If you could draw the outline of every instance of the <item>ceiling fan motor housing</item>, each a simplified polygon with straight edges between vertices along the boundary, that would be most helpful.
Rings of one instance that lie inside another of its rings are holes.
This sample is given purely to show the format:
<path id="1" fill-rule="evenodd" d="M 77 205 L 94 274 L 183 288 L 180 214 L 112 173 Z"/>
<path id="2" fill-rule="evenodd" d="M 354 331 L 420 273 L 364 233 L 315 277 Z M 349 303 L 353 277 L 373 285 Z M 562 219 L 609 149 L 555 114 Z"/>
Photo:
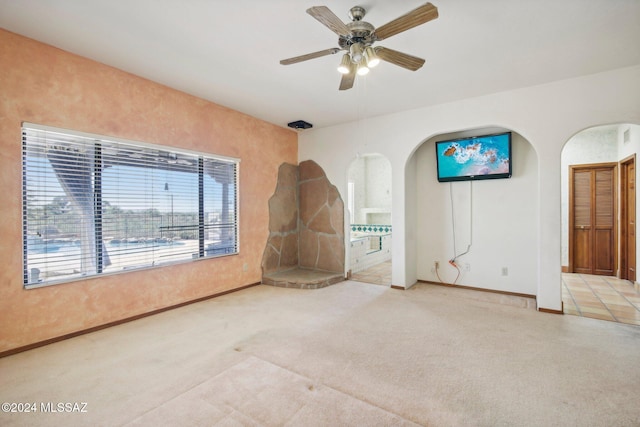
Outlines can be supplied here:
<path id="1" fill-rule="evenodd" d="M 357 43 L 361 43 L 363 48 L 370 46 L 375 42 L 375 38 L 374 34 L 375 28 L 372 24 L 362 20 L 366 13 L 365 9 L 360 6 L 356 6 L 350 9 L 349 16 L 353 20 L 345 25 L 350 29 L 350 34 L 346 36 L 340 36 L 338 41 L 339 47 L 348 51 L 350 50 L 350 46 Z"/>
<path id="2" fill-rule="evenodd" d="M 366 11 L 363 7 L 359 6 L 355 6 L 351 8 L 349 12 L 349 16 L 352 21 L 360 21 L 365 16 L 366 12 Z"/>

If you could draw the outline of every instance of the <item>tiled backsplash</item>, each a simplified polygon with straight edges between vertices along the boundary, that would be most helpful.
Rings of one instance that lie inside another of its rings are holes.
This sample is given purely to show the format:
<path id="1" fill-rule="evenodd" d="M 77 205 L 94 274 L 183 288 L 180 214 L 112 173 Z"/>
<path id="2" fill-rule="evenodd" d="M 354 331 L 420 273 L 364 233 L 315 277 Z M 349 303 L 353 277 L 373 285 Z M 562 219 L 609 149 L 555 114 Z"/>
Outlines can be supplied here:
<path id="1" fill-rule="evenodd" d="M 351 232 L 377 233 L 385 234 L 393 232 L 391 225 L 386 225 L 364 224 L 351 224 Z"/>

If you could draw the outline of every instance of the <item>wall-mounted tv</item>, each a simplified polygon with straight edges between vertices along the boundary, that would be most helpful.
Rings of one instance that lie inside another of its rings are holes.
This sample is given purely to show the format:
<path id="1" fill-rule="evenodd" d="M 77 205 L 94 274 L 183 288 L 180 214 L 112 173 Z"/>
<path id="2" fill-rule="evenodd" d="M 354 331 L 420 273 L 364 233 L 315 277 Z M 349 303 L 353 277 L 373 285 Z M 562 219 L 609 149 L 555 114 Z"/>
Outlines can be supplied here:
<path id="1" fill-rule="evenodd" d="M 502 178 L 510 178 L 512 174 L 511 147 L 511 132 L 480 136 L 436 142 L 437 178 L 439 182 L 491 179 Z"/>

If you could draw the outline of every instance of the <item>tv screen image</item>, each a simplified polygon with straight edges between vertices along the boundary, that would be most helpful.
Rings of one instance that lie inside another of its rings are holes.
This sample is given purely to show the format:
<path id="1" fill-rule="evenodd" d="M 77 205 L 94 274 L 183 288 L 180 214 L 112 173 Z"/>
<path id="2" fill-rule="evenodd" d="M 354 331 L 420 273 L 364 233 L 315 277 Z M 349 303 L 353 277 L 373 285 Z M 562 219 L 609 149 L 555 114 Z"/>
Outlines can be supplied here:
<path id="1" fill-rule="evenodd" d="M 512 173 L 511 162 L 511 132 L 436 142 L 437 176 L 439 182 L 504 178 L 510 178 Z"/>

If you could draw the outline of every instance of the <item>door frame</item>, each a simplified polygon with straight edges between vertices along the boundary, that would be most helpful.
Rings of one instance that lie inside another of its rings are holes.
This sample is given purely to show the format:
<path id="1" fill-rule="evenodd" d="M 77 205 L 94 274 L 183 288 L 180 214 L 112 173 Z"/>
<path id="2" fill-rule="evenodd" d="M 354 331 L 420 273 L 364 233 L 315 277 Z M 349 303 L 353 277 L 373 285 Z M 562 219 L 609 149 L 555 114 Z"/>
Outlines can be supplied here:
<path id="1" fill-rule="evenodd" d="M 618 168 L 619 162 L 607 162 L 605 163 L 579 164 L 575 165 L 569 165 L 569 172 L 568 216 L 568 264 L 567 273 L 574 273 L 574 229 L 575 225 L 574 218 L 574 188 L 573 181 L 574 171 L 582 169 L 586 169 L 609 168 L 613 169 L 613 183 L 614 193 L 613 210 L 614 208 L 613 217 L 614 221 L 613 228 L 613 238 L 614 240 L 612 244 L 613 260 L 614 269 L 618 269 L 619 273 L 618 258 L 618 236 L 619 232 L 618 209 L 619 190 L 618 183 Z"/>
<path id="2" fill-rule="evenodd" d="M 627 238 L 627 226 L 629 218 L 628 219 L 627 203 L 629 196 L 626 185 L 627 181 L 627 167 L 632 164 L 636 167 L 636 155 L 635 153 L 619 161 L 620 168 L 619 191 L 620 195 L 619 199 L 620 207 L 619 237 L 619 270 L 617 276 L 618 278 L 627 279 L 626 274 L 628 263 L 627 255 L 629 242 Z M 634 263 L 637 268 L 637 255 Z M 637 191 L 634 191 L 637 198 Z M 633 243 L 635 245 L 635 238 Z"/>

